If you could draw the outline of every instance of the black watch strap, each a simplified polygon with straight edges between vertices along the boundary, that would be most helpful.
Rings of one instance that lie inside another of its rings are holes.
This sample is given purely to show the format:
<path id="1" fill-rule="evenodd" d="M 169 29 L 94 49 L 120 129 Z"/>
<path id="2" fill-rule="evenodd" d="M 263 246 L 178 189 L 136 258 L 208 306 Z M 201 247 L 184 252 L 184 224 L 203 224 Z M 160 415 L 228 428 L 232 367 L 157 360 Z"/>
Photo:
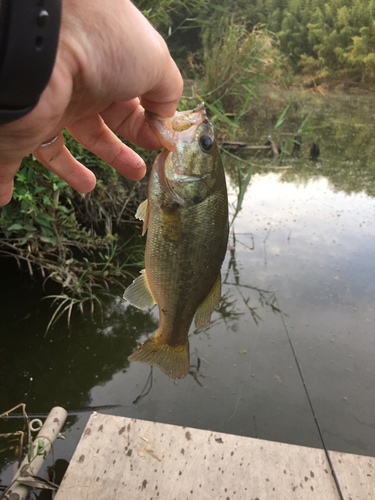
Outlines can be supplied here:
<path id="1" fill-rule="evenodd" d="M 37 104 L 41 94 L 47 85 L 53 69 L 57 50 L 61 17 L 61 6 L 62 0 L 0 0 L 0 125 L 5 124 L 18 119 L 30 112 Z"/>

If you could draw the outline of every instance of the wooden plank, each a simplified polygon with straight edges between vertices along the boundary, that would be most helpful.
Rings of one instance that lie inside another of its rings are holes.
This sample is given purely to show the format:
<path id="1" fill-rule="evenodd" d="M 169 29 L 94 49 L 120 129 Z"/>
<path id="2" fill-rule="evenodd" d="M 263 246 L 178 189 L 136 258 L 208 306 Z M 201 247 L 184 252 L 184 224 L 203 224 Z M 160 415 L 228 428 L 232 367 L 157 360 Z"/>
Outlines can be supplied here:
<path id="1" fill-rule="evenodd" d="M 251 500 L 310 499 L 338 500 L 338 496 L 325 455 L 322 450 L 190 428 L 94 413 L 90 418 L 57 494 L 55 500 L 106 498 L 112 500 L 183 500 L 188 499 L 211 500 Z M 368 472 L 364 465 L 369 462 L 368 457 L 349 456 L 345 454 L 335 454 L 339 465 L 340 475 L 350 473 L 345 464 L 352 468 L 352 475 L 344 493 L 354 491 L 357 473 L 365 484 Z M 361 498 L 351 493 L 353 499 L 375 498 L 375 494 L 369 497 L 369 481 L 363 486 Z"/>

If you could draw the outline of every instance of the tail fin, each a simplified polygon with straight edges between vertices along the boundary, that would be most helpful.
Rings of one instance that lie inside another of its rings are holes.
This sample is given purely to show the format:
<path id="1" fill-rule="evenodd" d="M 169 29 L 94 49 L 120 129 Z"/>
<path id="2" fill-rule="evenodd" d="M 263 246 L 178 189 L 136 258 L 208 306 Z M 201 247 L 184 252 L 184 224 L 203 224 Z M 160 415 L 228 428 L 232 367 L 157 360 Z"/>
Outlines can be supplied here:
<path id="1" fill-rule="evenodd" d="M 156 339 L 157 333 L 155 335 L 149 338 L 140 346 L 138 350 L 132 353 L 128 358 L 129 361 L 135 361 L 158 367 L 163 372 L 170 377 L 174 379 L 179 379 L 183 378 L 188 374 L 190 365 L 189 354 L 189 344 L 188 340 L 184 345 L 173 346 L 163 343 L 158 343 Z"/>

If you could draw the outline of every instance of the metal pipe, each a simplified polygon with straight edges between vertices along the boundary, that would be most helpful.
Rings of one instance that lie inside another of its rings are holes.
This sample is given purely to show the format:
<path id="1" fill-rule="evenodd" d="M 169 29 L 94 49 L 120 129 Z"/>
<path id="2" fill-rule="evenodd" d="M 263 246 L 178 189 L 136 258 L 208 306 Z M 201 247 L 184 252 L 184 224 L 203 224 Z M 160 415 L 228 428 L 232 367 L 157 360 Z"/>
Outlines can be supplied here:
<path id="1" fill-rule="evenodd" d="M 24 459 L 14 477 L 10 486 L 4 494 L 4 500 L 26 500 L 32 485 L 23 484 L 28 482 L 28 478 L 37 474 L 41 468 L 54 442 L 58 436 L 64 424 L 67 417 L 67 411 L 61 407 L 54 407 L 50 412 L 32 444 L 32 458 L 29 462 L 29 454 Z"/>

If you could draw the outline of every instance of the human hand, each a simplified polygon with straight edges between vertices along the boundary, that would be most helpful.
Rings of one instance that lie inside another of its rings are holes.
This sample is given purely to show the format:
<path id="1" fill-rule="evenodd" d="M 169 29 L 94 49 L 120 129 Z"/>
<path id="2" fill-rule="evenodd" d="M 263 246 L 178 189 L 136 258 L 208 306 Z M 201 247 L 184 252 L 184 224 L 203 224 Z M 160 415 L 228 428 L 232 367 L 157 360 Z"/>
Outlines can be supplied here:
<path id="1" fill-rule="evenodd" d="M 159 149 L 161 145 L 149 126 L 144 115 L 145 109 L 166 117 L 174 114 L 182 92 L 182 78 L 162 38 L 129 0 L 79 0 L 63 0 L 63 10 L 58 51 L 51 78 L 37 105 L 29 114 L 14 122 L 0 126 L 0 206 L 9 202 L 12 195 L 13 179 L 24 156 L 31 153 L 44 165 L 77 190 L 83 192 L 91 191 L 95 185 L 95 177 L 93 173 L 73 158 L 65 146 L 62 131 L 65 127 L 78 142 L 130 179 L 137 180 L 143 177 L 146 171 L 145 163 L 133 150 L 124 145 L 114 132 L 133 143 L 146 149 Z M 44 142 L 49 142 L 56 136 L 56 140 L 46 147 L 39 147 Z"/>

